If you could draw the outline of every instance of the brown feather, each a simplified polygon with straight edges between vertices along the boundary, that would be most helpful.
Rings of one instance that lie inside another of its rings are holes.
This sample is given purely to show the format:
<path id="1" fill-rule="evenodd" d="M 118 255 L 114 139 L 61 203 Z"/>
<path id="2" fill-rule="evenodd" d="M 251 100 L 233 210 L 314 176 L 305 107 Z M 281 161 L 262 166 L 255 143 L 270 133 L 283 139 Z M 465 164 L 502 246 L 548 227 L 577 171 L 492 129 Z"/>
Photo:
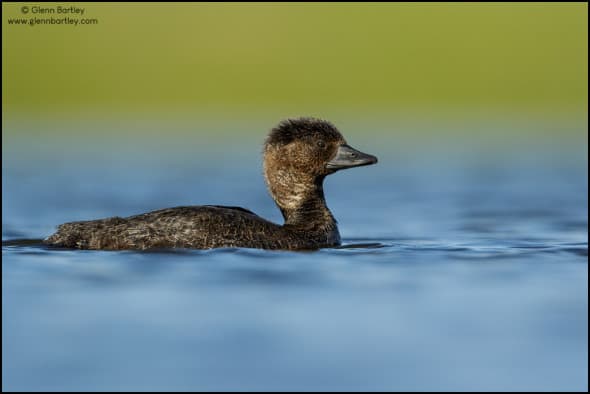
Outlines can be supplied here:
<path id="1" fill-rule="evenodd" d="M 341 243 L 336 221 L 327 207 L 323 191 L 323 179 L 332 172 L 326 168 L 326 164 L 334 155 L 339 144 L 345 143 L 344 138 L 332 124 L 326 121 L 310 118 L 284 120 L 271 131 L 265 143 L 264 154 L 264 175 L 271 194 L 286 220 L 283 226 L 268 221 L 243 208 L 211 205 L 169 208 L 124 218 L 116 217 L 98 220 L 66 223 L 59 226 L 56 233 L 47 238 L 44 242 L 50 245 L 69 248 L 114 250 L 166 248 L 187 248 L 204 249 L 224 247 L 236 247 L 296 250 L 336 246 Z"/>

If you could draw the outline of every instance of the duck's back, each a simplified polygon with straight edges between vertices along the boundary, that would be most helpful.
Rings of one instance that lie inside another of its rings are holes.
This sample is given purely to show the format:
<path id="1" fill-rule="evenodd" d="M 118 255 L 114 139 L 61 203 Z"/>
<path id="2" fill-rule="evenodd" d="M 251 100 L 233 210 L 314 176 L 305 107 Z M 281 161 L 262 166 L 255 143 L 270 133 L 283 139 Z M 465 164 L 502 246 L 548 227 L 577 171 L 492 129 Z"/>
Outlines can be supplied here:
<path id="1" fill-rule="evenodd" d="M 129 249 L 184 248 L 206 249 L 220 247 L 238 247 L 277 248 L 281 245 L 273 245 L 280 237 L 281 227 L 258 216 L 245 208 L 205 205 L 170 208 L 124 218 L 116 217 L 99 220 L 66 223 L 61 225 L 56 233 L 46 239 L 45 243 L 50 245 L 69 248 L 90 249 L 109 249 L 114 250 Z"/>

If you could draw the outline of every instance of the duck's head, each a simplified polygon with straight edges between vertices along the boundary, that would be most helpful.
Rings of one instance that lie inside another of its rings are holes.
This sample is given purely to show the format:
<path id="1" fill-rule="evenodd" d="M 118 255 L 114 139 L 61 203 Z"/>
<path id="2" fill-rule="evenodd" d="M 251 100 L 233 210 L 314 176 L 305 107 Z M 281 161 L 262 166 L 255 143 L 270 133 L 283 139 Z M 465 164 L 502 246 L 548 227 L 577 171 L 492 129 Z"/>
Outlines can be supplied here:
<path id="1" fill-rule="evenodd" d="M 264 173 L 266 181 L 271 193 L 281 208 L 294 208 L 305 196 L 310 189 L 316 187 L 321 188 L 322 181 L 326 176 L 339 170 L 373 164 L 377 162 L 377 157 L 359 151 L 349 146 L 344 138 L 335 126 L 328 121 L 312 118 L 285 119 L 272 129 L 266 140 L 264 148 Z"/>

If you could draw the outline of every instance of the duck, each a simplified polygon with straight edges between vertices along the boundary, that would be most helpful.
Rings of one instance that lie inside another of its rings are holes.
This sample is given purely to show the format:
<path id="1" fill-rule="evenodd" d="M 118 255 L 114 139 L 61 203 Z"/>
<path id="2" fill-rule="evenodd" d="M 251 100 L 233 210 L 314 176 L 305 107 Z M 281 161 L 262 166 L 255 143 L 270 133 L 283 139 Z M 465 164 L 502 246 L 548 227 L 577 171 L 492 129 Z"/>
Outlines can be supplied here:
<path id="1" fill-rule="evenodd" d="M 282 225 L 267 220 L 244 208 L 218 205 L 184 206 L 162 209 L 127 217 L 114 217 L 96 220 L 72 222 L 61 224 L 55 233 L 42 241 L 48 246 L 72 249 L 111 250 L 138 250 L 180 248 L 197 249 L 228 248 L 248 248 L 278 250 L 314 250 L 342 245 L 336 220 L 326 204 L 323 187 L 325 177 L 341 170 L 378 163 L 377 157 L 357 150 L 350 146 L 336 127 L 329 121 L 311 117 L 284 119 L 271 129 L 264 143 L 263 154 L 263 174 L 269 193 L 281 212 L 284 220 Z"/>

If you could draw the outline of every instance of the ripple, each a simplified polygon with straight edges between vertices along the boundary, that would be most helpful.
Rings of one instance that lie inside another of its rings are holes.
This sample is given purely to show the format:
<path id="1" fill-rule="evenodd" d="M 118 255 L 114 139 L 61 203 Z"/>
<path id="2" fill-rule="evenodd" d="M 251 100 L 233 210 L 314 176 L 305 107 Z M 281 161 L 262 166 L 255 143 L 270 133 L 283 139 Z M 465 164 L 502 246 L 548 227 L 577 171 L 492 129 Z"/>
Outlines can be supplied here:
<path id="1" fill-rule="evenodd" d="M 3 250 L 24 255 L 28 254 L 33 255 L 60 254 L 64 252 L 75 253 L 107 253 L 118 254 L 123 258 L 130 255 L 161 256 L 225 256 L 233 255 L 254 259 L 273 259 L 313 254 L 317 253 L 339 255 L 343 253 L 352 254 L 390 254 L 394 255 L 399 253 L 419 255 L 434 254 L 468 260 L 491 259 L 540 254 L 553 254 L 564 252 L 584 257 L 588 256 L 588 244 L 583 242 L 552 242 L 547 240 L 539 241 L 527 239 L 513 240 L 484 239 L 479 241 L 459 242 L 452 241 L 436 242 L 432 240 L 416 239 L 363 239 L 357 238 L 345 240 L 341 246 L 313 251 L 292 251 L 268 250 L 245 248 L 223 248 L 200 250 L 196 249 L 174 248 L 142 250 L 103 251 L 87 250 L 81 251 L 76 249 L 58 248 L 43 244 L 41 239 L 33 239 L 23 238 L 2 241 Z"/>
<path id="2" fill-rule="evenodd" d="M 387 246 L 386 244 L 375 242 L 372 242 L 368 243 L 355 243 L 342 245 L 334 248 L 332 249 L 368 249 L 383 248 Z"/>
<path id="3" fill-rule="evenodd" d="M 38 246 L 40 247 L 47 246 L 43 244 L 43 239 L 33 239 L 19 238 L 21 239 L 16 238 L 18 239 L 4 240 L 2 242 L 2 247 L 7 246 L 9 247 L 14 246 L 18 247 L 19 246 Z"/>

